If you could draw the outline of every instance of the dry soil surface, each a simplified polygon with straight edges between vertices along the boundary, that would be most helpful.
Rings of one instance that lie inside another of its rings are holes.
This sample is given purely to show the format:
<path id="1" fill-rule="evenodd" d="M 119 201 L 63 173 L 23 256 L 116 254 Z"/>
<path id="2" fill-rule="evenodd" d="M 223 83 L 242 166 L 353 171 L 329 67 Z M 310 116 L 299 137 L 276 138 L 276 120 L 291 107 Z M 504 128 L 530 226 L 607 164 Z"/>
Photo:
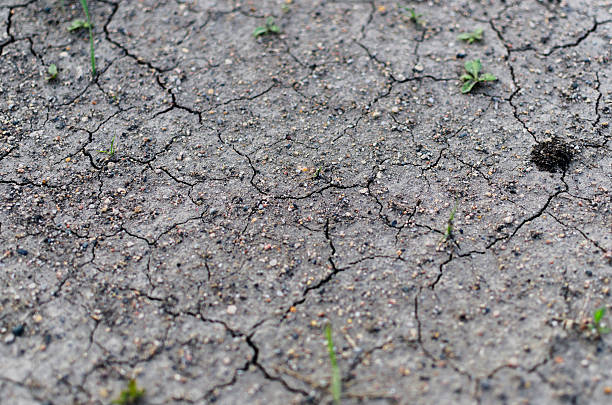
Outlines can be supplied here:
<path id="1" fill-rule="evenodd" d="M 4 404 L 110 404 L 133 377 L 145 392 L 143 404 L 285 404 L 332 403 L 329 387 L 331 369 L 322 327 L 331 323 L 342 380 L 342 404 L 612 404 L 612 336 L 592 328 L 594 310 L 611 306 L 612 250 L 612 0 L 353 1 L 309 0 L 90 1 L 97 75 L 90 74 L 88 30 L 67 31 L 72 20 L 85 17 L 79 1 L 0 0 L 0 400 Z M 476 59 L 499 80 L 477 84 L 469 95 L 460 92 L 464 63 Z M 271 16 L 281 32 L 254 37 L 252 32 Z M 458 40 L 457 35 L 482 27 L 482 39 L 471 44 Z M 54 80 L 46 72 L 52 63 L 60 70 Z"/>

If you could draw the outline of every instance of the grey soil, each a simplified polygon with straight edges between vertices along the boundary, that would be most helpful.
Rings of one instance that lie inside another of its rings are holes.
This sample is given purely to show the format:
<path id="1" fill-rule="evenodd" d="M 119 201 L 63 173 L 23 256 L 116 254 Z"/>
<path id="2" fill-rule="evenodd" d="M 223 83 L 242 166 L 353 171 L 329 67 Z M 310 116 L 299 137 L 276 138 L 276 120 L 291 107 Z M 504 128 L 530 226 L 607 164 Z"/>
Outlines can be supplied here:
<path id="1" fill-rule="evenodd" d="M 8 404 L 110 404 L 133 377 L 145 391 L 145 404 L 284 404 L 331 403 L 329 361 L 322 327 L 331 323 L 342 379 L 342 404 L 612 404 L 612 335 L 593 333 L 590 322 L 597 307 L 611 308 L 612 250 L 612 2 L 604 0 L 360 1 L 293 0 L 195 1 L 89 1 L 93 21 L 98 75 L 90 77 L 88 31 L 67 32 L 70 21 L 84 16 L 78 1 L 0 0 L 0 402 Z M 469 95 L 459 93 L 464 62 L 477 58 L 499 80 L 477 85 Z M 272 15 L 283 33 L 254 38 L 251 33 Z M 484 29 L 483 40 L 469 45 L 456 37 L 479 26 Z M 414 7 L 424 24 L 413 23 L 402 6 Z M 58 65 L 58 79 L 46 80 L 50 64 Z M 114 136 L 116 154 L 104 154 Z"/>

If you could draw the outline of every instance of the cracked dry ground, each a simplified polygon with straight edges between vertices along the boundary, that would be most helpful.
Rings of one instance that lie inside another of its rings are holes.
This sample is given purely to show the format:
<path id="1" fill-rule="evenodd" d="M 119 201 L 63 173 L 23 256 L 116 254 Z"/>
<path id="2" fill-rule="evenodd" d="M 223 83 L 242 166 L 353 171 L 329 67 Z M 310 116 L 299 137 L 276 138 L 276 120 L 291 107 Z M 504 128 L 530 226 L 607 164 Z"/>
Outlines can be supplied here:
<path id="1" fill-rule="evenodd" d="M 592 337 L 586 324 L 596 308 L 610 306 L 612 147 L 609 122 L 612 117 L 612 3 L 608 1 L 435 1 L 398 4 L 394 1 L 90 1 L 99 75 L 89 78 L 87 31 L 68 33 L 65 26 L 82 15 L 79 2 L 0 0 L 0 402 L 8 404 L 107 404 L 135 377 L 149 404 L 331 403 L 328 386 L 330 370 L 322 327 L 331 322 L 342 375 L 343 403 L 468 404 L 604 404 L 612 402 L 612 336 Z M 478 58 L 499 79 L 462 96 L 458 79 L 466 60 Z M 273 14 L 283 34 L 254 39 L 251 32 Z M 482 26 L 485 38 L 471 45 L 457 41 L 458 33 Z M 411 22 L 399 5 L 414 6 L 426 22 L 424 29 Z M 452 239 L 443 242 L 448 219 L 457 203 Z M 46 69 L 53 62 L 60 68 L 57 81 L 46 81 Z M 117 153 L 111 157 L 101 153 L 116 136 Z M 567 159 L 555 163 L 559 150 Z"/>

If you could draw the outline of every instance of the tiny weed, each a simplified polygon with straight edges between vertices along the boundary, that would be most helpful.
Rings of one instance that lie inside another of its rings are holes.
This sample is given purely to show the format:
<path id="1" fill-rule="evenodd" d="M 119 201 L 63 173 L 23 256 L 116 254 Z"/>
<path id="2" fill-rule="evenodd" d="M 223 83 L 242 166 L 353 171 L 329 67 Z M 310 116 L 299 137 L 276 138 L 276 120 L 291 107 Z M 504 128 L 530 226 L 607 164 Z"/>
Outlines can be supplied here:
<path id="1" fill-rule="evenodd" d="M 255 29 L 252 35 L 256 38 L 260 36 L 272 34 L 279 34 L 280 30 L 279 26 L 275 24 L 274 18 L 270 16 L 271 17 L 267 17 L 266 21 L 264 26 L 260 26 Z"/>
<path id="2" fill-rule="evenodd" d="M 445 233 L 442 239 L 444 242 L 449 240 L 453 237 L 454 221 L 458 205 L 457 201 L 451 211 L 447 224 L 446 228 Z"/>
<path id="3" fill-rule="evenodd" d="M 480 28 L 477 28 L 473 31 L 460 34 L 457 38 L 460 40 L 467 41 L 469 45 L 470 44 L 474 43 L 473 42 L 482 40 L 483 34 L 483 29 L 479 27 Z"/>
<path id="4" fill-rule="evenodd" d="M 477 60 L 467 61 L 464 66 L 466 71 L 460 78 L 462 82 L 464 82 L 461 88 L 461 93 L 469 93 L 476 84 L 482 82 L 494 81 L 498 79 L 493 74 L 489 73 L 480 74 L 482 67 L 480 60 L 476 59 Z"/>
<path id="5" fill-rule="evenodd" d="M 320 165 L 316 170 L 313 176 L 313 179 L 319 179 L 317 178 L 321 177 L 322 168 Z"/>
<path id="6" fill-rule="evenodd" d="M 423 17 L 423 14 L 417 14 L 417 13 L 414 8 L 404 7 L 402 8 L 409 13 L 408 17 L 410 21 L 417 25 L 423 26 L 425 22 L 424 21 L 421 17 Z"/>
<path id="7" fill-rule="evenodd" d="M 338 366 L 336 357 L 334 344 L 332 338 L 332 329 L 330 324 L 325 325 L 325 334 L 327 342 L 328 352 L 331 366 L 332 370 L 331 383 L 330 387 L 333 399 L 335 405 L 340 405 L 341 391 L 341 383 L 340 370 Z"/>
<path id="8" fill-rule="evenodd" d="M 591 329 L 593 333 L 599 336 L 610 333 L 611 329 L 607 326 L 602 323 L 603 318 L 606 312 L 606 307 L 601 307 L 596 309 L 593 315 L 593 318 L 591 322 Z"/>
<path id="9" fill-rule="evenodd" d="M 128 383 L 128 386 L 123 390 L 121 392 L 118 398 L 112 401 L 113 404 L 120 405 L 134 405 L 138 404 L 143 397 L 145 393 L 145 389 L 139 389 L 135 380 L 131 379 Z"/>
<path id="10" fill-rule="evenodd" d="M 73 21 L 68 28 L 69 31 L 75 31 L 81 29 L 88 29 L 89 33 L 90 51 L 91 68 L 92 72 L 92 77 L 96 75 L 95 54 L 94 48 L 93 27 L 90 16 L 87 0 L 79 0 L 85 13 L 86 20 L 78 19 Z"/>
<path id="11" fill-rule="evenodd" d="M 47 78 L 48 81 L 57 79 L 58 71 L 56 64 L 51 64 L 48 69 L 48 71 L 47 71 L 49 75 Z"/>
<path id="12" fill-rule="evenodd" d="M 104 153 L 108 155 L 109 155 L 109 157 L 115 156 L 114 155 L 116 151 L 115 145 L 115 141 L 116 135 L 113 135 L 113 137 L 111 141 L 110 148 L 107 150 L 99 150 L 100 153 Z"/>
<path id="13" fill-rule="evenodd" d="M 81 29 L 87 29 L 91 28 L 91 24 L 88 22 L 82 19 L 76 19 L 72 21 L 67 29 L 72 32 Z"/>

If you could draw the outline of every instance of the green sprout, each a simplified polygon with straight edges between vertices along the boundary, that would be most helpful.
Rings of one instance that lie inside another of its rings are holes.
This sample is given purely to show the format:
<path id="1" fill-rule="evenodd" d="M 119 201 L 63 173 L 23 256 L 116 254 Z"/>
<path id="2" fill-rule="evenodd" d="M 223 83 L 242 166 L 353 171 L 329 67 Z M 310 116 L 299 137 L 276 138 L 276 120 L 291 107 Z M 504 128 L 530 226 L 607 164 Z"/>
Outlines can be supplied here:
<path id="1" fill-rule="evenodd" d="M 48 69 L 48 71 L 47 71 L 49 75 L 47 78 L 48 81 L 57 79 L 58 71 L 56 64 L 51 64 Z"/>
<path id="2" fill-rule="evenodd" d="M 475 29 L 475 30 L 471 32 L 467 32 L 460 34 L 457 38 L 460 40 L 467 41 L 469 45 L 470 44 L 474 43 L 473 42 L 482 40 L 483 34 L 483 28 L 480 28 L 480 27 Z"/>
<path id="3" fill-rule="evenodd" d="M 596 309 L 593 315 L 593 318 L 591 324 L 591 328 L 592 332 L 599 336 L 610 333 L 611 332 L 610 328 L 602 323 L 602 320 L 605 315 L 606 311 L 606 307 L 601 307 Z"/>
<path id="4" fill-rule="evenodd" d="M 414 23 L 414 24 L 422 26 L 424 25 L 424 20 L 420 17 L 423 17 L 423 14 L 417 14 L 414 8 L 404 7 L 402 8 L 405 10 L 409 13 L 408 19 Z"/>
<path id="5" fill-rule="evenodd" d="M 115 145 L 115 141 L 116 135 L 113 135 L 113 137 L 111 141 L 110 148 L 107 150 L 99 150 L 100 153 L 104 153 L 108 155 L 109 155 L 109 157 L 115 156 L 114 155 L 116 151 Z"/>
<path id="6" fill-rule="evenodd" d="M 340 370 L 338 366 L 336 357 L 334 344 L 332 338 L 332 329 L 330 324 L 325 325 L 325 334 L 326 338 L 330 362 L 332 370 L 331 383 L 330 387 L 333 399 L 335 405 L 340 405 L 341 391 L 341 383 Z"/>
<path id="7" fill-rule="evenodd" d="M 480 60 L 476 59 L 477 60 L 467 61 L 464 66 L 466 71 L 460 78 L 461 81 L 464 82 L 461 88 L 461 93 L 469 93 L 476 84 L 482 82 L 494 81 L 498 79 L 492 73 L 485 73 L 479 76 L 482 66 Z"/>
<path id="8" fill-rule="evenodd" d="M 451 239 L 453 237 L 454 221 L 458 205 L 457 201 L 451 211 L 447 224 L 446 228 L 445 233 L 442 239 L 443 241 L 447 241 Z"/>
<path id="9" fill-rule="evenodd" d="M 68 29 L 70 31 L 75 31 L 81 29 L 88 29 L 89 33 L 90 51 L 91 68 L 92 72 L 92 77 L 95 77 L 96 73 L 95 56 L 94 45 L 93 30 L 93 26 L 91 22 L 90 14 L 87 2 L 87 0 L 80 0 L 81 4 L 86 16 L 86 20 L 79 19 L 73 20 Z"/>
<path id="10" fill-rule="evenodd" d="M 275 24 L 274 18 L 270 16 L 271 17 L 267 17 L 266 21 L 264 26 L 260 26 L 254 29 L 253 36 L 256 38 L 260 36 L 272 34 L 279 34 L 280 30 L 279 26 Z"/>
<path id="11" fill-rule="evenodd" d="M 135 380 L 131 378 L 126 389 L 122 390 L 118 398 L 112 401 L 113 404 L 120 405 L 135 405 L 139 403 L 143 397 L 145 393 L 145 389 L 139 389 Z"/>
<path id="12" fill-rule="evenodd" d="M 82 19 L 76 19 L 71 22 L 71 23 L 67 29 L 70 32 L 82 29 L 87 29 L 91 28 L 91 24 L 88 22 Z"/>

